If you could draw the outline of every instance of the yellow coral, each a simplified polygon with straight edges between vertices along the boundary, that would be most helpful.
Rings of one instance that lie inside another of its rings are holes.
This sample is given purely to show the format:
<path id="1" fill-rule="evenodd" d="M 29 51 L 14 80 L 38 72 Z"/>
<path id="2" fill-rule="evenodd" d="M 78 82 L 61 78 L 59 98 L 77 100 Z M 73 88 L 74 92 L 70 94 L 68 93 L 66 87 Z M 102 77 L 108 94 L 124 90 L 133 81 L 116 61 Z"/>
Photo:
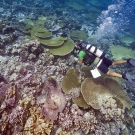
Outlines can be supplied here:
<path id="1" fill-rule="evenodd" d="M 41 134 L 39 135 L 43 135 L 45 134 L 50 135 L 53 125 L 54 124 L 50 121 L 45 119 L 38 109 L 36 108 L 38 107 L 33 107 L 31 108 L 30 109 L 30 116 L 27 120 L 25 124 L 23 134 L 37 135 Z"/>
<path id="2" fill-rule="evenodd" d="M 55 135 L 69 135 L 71 134 L 65 131 L 60 131 L 60 132 Z"/>
<path id="3" fill-rule="evenodd" d="M 14 85 L 9 87 L 7 92 L 6 99 L 11 98 L 14 94 L 15 96 L 16 86 Z"/>

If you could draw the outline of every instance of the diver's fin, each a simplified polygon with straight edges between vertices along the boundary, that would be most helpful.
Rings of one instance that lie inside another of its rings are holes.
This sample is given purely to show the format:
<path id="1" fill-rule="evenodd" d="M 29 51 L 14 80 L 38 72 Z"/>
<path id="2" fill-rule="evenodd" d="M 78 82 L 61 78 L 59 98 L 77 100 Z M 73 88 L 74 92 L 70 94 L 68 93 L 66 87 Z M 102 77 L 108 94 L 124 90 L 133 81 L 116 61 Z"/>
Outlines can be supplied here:
<path id="1" fill-rule="evenodd" d="M 124 80 L 125 79 L 134 87 L 135 87 L 135 83 L 130 76 L 131 75 L 125 74 L 124 76 Z"/>
<path id="2" fill-rule="evenodd" d="M 127 62 L 132 65 L 135 66 L 135 60 L 133 59 L 128 59 Z"/>

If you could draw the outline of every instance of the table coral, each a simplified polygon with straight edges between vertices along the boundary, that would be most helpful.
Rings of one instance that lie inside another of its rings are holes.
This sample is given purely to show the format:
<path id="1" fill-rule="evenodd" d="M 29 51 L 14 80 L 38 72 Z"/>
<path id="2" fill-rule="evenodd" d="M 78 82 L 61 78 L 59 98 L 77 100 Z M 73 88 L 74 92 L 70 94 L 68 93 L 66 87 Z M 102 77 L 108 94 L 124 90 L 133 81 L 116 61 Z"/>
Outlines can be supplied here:
<path id="1" fill-rule="evenodd" d="M 116 97 L 120 102 L 124 109 L 126 107 L 130 109 L 131 107 L 131 103 L 129 98 L 124 90 L 122 90 L 120 86 L 117 81 L 116 81 L 111 78 L 106 78 L 102 80 L 102 82 L 98 79 L 94 79 L 86 78 L 82 84 L 81 87 L 81 92 L 83 96 L 83 97 L 87 104 L 91 106 L 95 109 L 100 109 L 101 107 L 102 101 L 106 98 L 112 97 Z"/>

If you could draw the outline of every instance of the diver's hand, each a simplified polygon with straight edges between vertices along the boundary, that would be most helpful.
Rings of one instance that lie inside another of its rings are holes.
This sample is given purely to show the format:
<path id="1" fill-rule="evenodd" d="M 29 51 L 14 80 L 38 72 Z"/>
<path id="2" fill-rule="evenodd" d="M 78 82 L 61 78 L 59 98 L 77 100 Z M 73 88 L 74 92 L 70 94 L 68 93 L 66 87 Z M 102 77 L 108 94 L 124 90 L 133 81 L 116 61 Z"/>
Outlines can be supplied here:
<path id="1" fill-rule="evenodd" d="M 74 61 L 78 62 L 79 61 L 78 58 L 74 57 Z"/>

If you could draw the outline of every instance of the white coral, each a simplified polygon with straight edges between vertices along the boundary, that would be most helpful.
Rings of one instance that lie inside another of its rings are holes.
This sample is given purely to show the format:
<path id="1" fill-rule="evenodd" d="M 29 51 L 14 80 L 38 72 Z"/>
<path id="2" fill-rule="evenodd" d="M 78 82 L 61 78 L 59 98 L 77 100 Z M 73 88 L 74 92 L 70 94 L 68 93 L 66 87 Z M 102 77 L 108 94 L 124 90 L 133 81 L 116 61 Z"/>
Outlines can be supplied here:
<path id="1" fill-rule="evenodd" d="M 123 119 L 124 115 L 123 116 L 124 110 L 120 108 L 118 108 L 116 100 L 111 97 L 109 98 L 105 98 L 102 103 L 102 105 L 100 111 L 102 115 L 105 120 L 111 120 L 111 119 L 115 120 L 119 119 Z"/>

